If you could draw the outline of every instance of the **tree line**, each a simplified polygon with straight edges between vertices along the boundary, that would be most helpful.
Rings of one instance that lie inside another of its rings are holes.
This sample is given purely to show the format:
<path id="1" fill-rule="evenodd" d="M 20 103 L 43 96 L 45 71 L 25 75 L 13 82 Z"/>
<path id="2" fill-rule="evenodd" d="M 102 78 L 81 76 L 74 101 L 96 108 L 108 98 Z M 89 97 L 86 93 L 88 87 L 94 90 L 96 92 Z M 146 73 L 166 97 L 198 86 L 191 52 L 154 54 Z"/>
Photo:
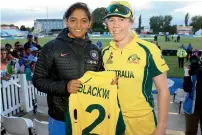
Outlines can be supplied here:
<path id="1" fill-rule="evenodd" d="M 159 15 L 161 16 L 152 16 L 150 19 L 150 23 L 149 21 L 150 27 L 152 30 L 153 28 L 153 33 L 164 32 L 168 32 L 172 34 L 176 33 L 177 31 L 177 25 L 171 25 L 171 22 L 173 18 L 171 15 L 167 15 L 163 16 Z M 188 12 L 185 16 L 185 21 L 184 19 L 185 24 L 183 25 L 188 26 L 193 26 L 193 32 L 195 32 L 200 29 L 202 29 L 202 16 L 198 15 L 199 16 L 194 16 L 191 18 L 191 22 L 189 24 L 189 14 Z M 181 26 L 183 26 L 182 24 Z"/>

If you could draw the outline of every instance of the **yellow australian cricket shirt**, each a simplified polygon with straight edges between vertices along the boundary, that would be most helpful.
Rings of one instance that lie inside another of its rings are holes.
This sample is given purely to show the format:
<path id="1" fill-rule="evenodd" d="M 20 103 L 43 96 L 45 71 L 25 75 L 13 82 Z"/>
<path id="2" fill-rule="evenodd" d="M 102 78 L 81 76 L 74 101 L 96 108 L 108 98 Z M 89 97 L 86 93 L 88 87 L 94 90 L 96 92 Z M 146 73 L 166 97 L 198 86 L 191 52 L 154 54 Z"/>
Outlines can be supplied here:
<path id="1" fill-rule="evenodd" d="M 152 92 L 153 77 L 157 76 L 168 70 L 168 67 L 159 49 L 156 45 L 138 38 L 135 34 L 134 39 L 126 46 L 121 50 L 116 46 L 114 41 L 110 42 L 110 45 L 103 49 L 102 54 L 103 54 L 103 58 L 105 70 L 110 71 L 115 71 L 117 76 L 119 77 L 118 86 L 118 97 L 122 112 L 123 116 L 130 117 L 140 117 L 145 115 L 153 111 L 154 104 Z"/>
<path id="2" fill-rule="evenodd" d="M 116 76 L 114 72 L 106 72 L 108 71 L 98 72 L 89 71 L 84 74 L 84 76 L 79 79 L 82 83 L 81 87 L 77 94 L 71 94 L 69 98 L 69 110 L 66 115 L 66 119 L 67 133 L 66 135 L 88 135 L 92 134 L 97 135 L 122 135 L 125 130 L 125 126 L 121 112 L 117 101 L 117 85 L 111 85 L 112 80 Z"/>

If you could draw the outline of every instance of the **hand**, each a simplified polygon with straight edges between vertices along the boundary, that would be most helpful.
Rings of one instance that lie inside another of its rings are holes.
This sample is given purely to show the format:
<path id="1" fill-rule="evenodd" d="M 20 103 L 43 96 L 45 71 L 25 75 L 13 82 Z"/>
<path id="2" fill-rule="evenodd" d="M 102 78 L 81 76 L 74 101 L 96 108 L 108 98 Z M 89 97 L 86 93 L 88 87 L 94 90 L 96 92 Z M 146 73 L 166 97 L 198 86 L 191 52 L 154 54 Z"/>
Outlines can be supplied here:
<path id="1" fill-rule="evenodd" d="M 3 77 L 0 79 L 8 81 L 10 78 L 11 77 Z"/>
<path id="2" fill-rule="evenodd" d="M 111 85 L 118 85 L 118 81 L 119 77 L 116 77 L 112 80 Z"/>
<path id="3" fill-rule="evenodd" d="M 184 76 L 189 76 L 189 72 L 190 68 L 189 66 L 184 66 Z"/>
<path id="4" fill-rule="evenodd" d="M 190 66 L 189 65 L 185 65 L 184 68 L 185 69 L 190 69 Z"/>
<path id="5" fill-rule="evenodd" d="M 24 60 L 24 65 L 28 65 L 29 64 L 29 60 Z"/>
<path id="6" fill-rule="evenodd" d="M 160 127 L 157 126 L 157 127 L 153 133 L 152 135 L 165 135 L 166 133 L 166 128 Z"/>
<path id="7" fill-rule="evenodd" d="M 68 93 L 71 93 L 69 94 L 73 93 L 77 93 L 81 85 L 81 81 L 77 80 L 73 80 L 69 81 L 67 85 L 67 89 Z"/>

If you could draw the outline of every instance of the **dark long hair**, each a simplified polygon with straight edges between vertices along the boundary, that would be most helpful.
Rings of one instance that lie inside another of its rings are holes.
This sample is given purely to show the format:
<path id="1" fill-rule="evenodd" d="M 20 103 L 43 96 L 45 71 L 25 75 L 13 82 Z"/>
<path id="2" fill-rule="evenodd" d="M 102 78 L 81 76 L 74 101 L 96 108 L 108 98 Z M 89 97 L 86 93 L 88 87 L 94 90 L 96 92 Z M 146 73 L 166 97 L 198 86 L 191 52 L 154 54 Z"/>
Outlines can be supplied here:
<path id="1" fill-rule="evenodd" d="M 75 3 L 68 8 L 65 13 L 63 17 L 65 20 L 65 18 L 68 19 L 74 11 L 74 10 L 78 9 L 82 9 L 86 14 L 88 16 L 89 22 L 91 20 L 91 16 L 90 11 L 87 5 L 87 4 L 80 2 L 76 2 L 78 3 Z"/>

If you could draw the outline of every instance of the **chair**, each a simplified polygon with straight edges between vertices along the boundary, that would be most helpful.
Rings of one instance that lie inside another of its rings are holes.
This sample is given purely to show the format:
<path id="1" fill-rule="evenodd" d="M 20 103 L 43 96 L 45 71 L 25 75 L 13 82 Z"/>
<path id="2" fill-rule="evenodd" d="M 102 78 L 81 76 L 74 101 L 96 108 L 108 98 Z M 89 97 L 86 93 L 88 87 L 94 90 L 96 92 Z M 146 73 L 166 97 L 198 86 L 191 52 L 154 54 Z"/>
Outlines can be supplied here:
<path id="1" fill-rule="evenodd" d="M 186 92 L 183 91 L 185 90 L 178 88 L 175 92 L 173 98 L 173 103 L 179 103 L 179 113 L 180 115 L 182 103 L 184 102 L 184 97 L 185 99 Z"/>
<path id="2" fill-rule="evenodd" d="M 48 131 L 48 122 L 44 121 L 39 121 L 35 119 L 33 120 L 34 126 L 34 130 L 36 135 L 48 135 L 49 134 Z"/>
<path id="3" fill-rule="evenodd" d="M 47 115 L 48 115 L 48 107 L 47 100 L 47 96 L 43 96 L 41 95 L 35 94 L 37 105 L 37 107 L 33 109 L 37 109 L 37 112 Z"/>
<path id="4" fill-rule="evenodd" d="M 13 116 L 9 117 L 2 115 L 2 118 L 4 119 L 2 119 L 4 127 L 6 131 L 6 135 L 32 135 L 32 132 L 33 124 L 32 120 L 25 118 L 19 117 L 15 117 Z"/>

